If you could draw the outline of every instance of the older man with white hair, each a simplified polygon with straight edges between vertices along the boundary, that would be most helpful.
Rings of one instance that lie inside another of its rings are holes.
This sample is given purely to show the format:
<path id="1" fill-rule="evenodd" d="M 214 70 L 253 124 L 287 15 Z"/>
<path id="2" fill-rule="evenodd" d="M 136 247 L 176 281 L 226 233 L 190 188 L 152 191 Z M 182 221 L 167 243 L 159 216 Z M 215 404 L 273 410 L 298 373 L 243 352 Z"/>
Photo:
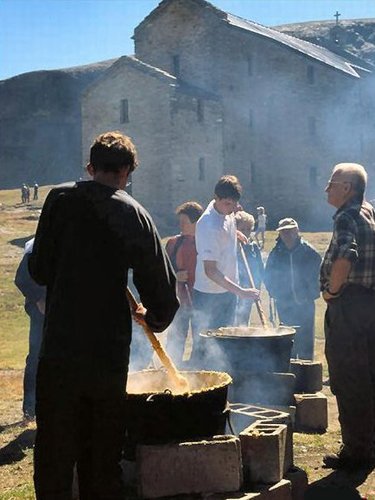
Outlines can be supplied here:
<path id="1" fill-rule="evenodd" d="M 332 468 L 357 469 L 374 465 L 375 415 L 375 215 L 374 208 L 363 199 L 367 182 L 367 172 L 361 165 L 353 163 L 342 163 L 336 165 L 326 188 L 328 203 L 336 208 L 332 239 L 324 257 L 321 269 L 321 288 L 327 307 L 325 319 L 326 353 L 330 377 L 331 389 L 337 398 L 343 445 L 337 454 L 325 456 L 323 460 L 326 467 Z"/>

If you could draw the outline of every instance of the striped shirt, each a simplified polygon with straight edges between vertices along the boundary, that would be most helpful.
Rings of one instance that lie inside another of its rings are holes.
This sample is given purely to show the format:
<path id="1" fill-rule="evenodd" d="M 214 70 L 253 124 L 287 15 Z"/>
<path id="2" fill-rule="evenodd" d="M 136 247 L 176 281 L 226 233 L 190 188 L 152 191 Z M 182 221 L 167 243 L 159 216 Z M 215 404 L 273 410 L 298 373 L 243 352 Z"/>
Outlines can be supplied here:
<path id="1" fill-rule="evenodd" d="M 361 202 L 353 199 L 338 209 L 333 218 L 334 222 L 333 232 L 331 241 L 325 253 L 321 268 L 320 275 L 321 291 L 328 290 L 332 266 L 337 259 L 342 258 L 349 260 L 352 265 L 346 284 L 355 284 L 368 288 L 375 289 L 375 212 L 373 206 L 365 201 Z"/>

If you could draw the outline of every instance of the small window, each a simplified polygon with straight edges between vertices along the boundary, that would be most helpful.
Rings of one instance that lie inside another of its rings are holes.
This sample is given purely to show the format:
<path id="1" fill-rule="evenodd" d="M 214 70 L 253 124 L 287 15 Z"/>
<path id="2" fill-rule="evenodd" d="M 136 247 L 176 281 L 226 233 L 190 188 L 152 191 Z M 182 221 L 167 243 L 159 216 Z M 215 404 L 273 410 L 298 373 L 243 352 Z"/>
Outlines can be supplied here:
<path id="1" fill-rule="evenodd" d="M 311 188 L 316 188 L 318 185 L 318 174 L 317 167 L 315 166 L 313 166 L 309 168 L 309 183 Z"/>
<path id="2" fill-rule="evenodd" d="M 121 101 L 120 118 L 120 122 L 123 123 L 128 123 L 129 121 L 129 110 L 128 99 L 122 99 Z"/>
<path id="3" fill-rule="evenodd" d="M 249 111 L 249 118 L 248 123 L 249 129 L 253 129 L 254 127 L 254 116 L 253 111 L 251 108 Z"/>
<path id="4" fill-rule="evenodd" d="M 251 76 L 253 75 L 253 58 L 252 56 L 248 56 L 247 61 L 248 75 Z"/>
<path id="5" fill-rule="evenodd" d="M 204 104 L 202 99 L 198 99 L 197 102 L 197 114 L 198 122 L 202 123 L 204 120 Z"/>
<path id="6" fill-rule="evenodd" d="M 315 137 L 316 135 L 316 121 L 315 117 L 309 117 L 308 120 L 308 129 L 310 136 Z"/>
<path id="7" fill-rule="evenodd" d="M 178 78 L 180 75 L 180 56 L 178 55 L 174 55 L 173 58 L 173 74 Z"/>
<path id="8" fill-rule="evenodd" d="M 204 181 L 205 179 L 205 160 L 202 156 L 200 159 L 199 157 L 199 181 Z"/>
<path id="9" fill-rule="evenodd" d="M 307 80 L 309 84 L 314 84 L 315 82 L 315 69 L 312 65 L 308 65 L 307 68 Z"/>
<path id="10" fill-rule="evenodd" d="M 254 162 L 250 162 L 250 170 L 249 175 L 250 179 L 249 179 L 251 184 L 253 184 L 255 181 L 255 175 L 256 175 Z"/>

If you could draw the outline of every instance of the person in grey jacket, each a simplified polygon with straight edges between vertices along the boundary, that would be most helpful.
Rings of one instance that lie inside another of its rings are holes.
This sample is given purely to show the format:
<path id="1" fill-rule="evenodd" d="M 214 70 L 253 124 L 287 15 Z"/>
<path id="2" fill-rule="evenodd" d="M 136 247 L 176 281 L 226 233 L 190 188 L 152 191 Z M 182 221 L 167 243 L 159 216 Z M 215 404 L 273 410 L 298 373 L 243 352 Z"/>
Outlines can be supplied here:
<path id="1" fill-rule="evenodd" d="M 28 268 L 28 261 L 33 248 L 34 238 L 26 243 L 23 257 L 17 269 L 15 279 L 15 284 L 25 298 L 25 303 L 24 308 L 30 319 L 29 338 L 29 349 L 26 361 L 23 383 L 23 414 L 25 421 L 32 421 L 35 417 L 35 394 L 36 378 L 39 355 L 42 339 L 44 316 L 46 288 L 37 284 L 31 277 Z"/>
<path id="2" fill-rule="evenodd" d="M 279 235 L 275 246 L 270 253 L 266 266 L 264 282 L 271 297 L 275 299 L 277 311 L 281 323 L 292 326 L 298 326 L 293 348 L 292 356 L 302 359 L 312 360 L 314 355 L 314 335 L 315 301 L 319 296 L 319 273 L 321 258 L 318 252 L 300 236 L 298 224 L 293 218 L 286 218 L 279 221 L 278 229 Z"/>

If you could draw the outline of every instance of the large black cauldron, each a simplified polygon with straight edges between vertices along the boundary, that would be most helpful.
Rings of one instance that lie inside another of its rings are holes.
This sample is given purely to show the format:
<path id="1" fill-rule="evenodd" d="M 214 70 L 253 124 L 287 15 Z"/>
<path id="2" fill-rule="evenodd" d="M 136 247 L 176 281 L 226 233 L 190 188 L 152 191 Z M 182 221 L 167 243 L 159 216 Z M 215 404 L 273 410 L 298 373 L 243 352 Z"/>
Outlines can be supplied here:
<path id="1" fill-rule="evenodd" d="M 232 374 L 232 372 L 240 370 L 249 374 L 272 372 L 277 372 L 284 373 L 289 371 L 290 360 L 294 337 L 296 330 L 291 327 L 281 326 L 277 328 L 264 329 L 260 327 L 230 327 L 220 328 L 216 330 L 209 330 L 200 334 L 205 344 L 206 359 L 208 363 L 204 368 L 211 368 L 210 361 L 217 369 L 227 371 Z"/>
<path id="2" fill-rule="evenodd" d="M 138 372 L 130 373 L 128 377 L 126 410 L 127 432 L 125 448 L 130 454 L 137 444 L 158 444 L 175 441 L 200 439 L 218 434 L 224 434 L 226 421 L 228 385 L 233 381 L 227 373 L 199 371 L 195 372 L 180 372 L 183 376 L 187 378 L 191 391 L 184 394 L 172 394 L 168 388 L 169 380 L 165 372 L 157 370 L 145 370 Z"/>

